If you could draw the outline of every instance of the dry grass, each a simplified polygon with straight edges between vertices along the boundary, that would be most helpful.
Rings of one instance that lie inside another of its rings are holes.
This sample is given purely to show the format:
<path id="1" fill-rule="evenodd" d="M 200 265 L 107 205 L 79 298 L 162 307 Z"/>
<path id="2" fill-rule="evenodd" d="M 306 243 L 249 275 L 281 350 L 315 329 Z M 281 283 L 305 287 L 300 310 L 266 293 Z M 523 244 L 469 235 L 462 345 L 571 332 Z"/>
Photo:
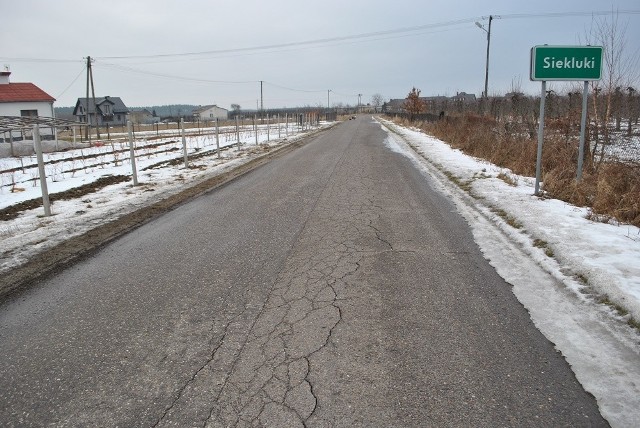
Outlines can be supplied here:
<path id="1" fill-rule="evenodd" d="M 597 167 L 591 164 L 586 156 L 582 182 L 576 183 L 578 149 L 577 136 L 569 136 L 568 128 L 559 124 L 554 124 L 545 129 L 545 141 L 542 164 L 544 190 L 547 195 L 577 205 L 591 208 L 593 219 L 609 220 L 613 219 L 640 227 L 640 165 L 620 162 L 605 162 Z M 508 168 L 518 175 L 535 176 L 537 138 L 510 128 L 488 117 L 471 115 L 452 117 L 433 123 L 415 123 L 409 124 L 422 129 L 470 155 L 483 158 L 501 167 Z"/>

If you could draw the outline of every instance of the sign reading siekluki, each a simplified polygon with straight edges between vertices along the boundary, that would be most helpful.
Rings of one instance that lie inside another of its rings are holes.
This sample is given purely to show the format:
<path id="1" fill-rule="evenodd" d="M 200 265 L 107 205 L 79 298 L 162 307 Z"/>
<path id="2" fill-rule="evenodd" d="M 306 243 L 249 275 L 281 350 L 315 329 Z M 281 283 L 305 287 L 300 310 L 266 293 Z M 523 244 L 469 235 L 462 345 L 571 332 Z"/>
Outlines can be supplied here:
<path id="1" fill-rule="evenodd" d="M 536 81 L 592 81 L 601 79 L 602 59 L 603 48 L 599 46 L 548 46 L 536 46 L 531 49 L 531 80 Z"/>
<path id="2" fill-rule="evenodd" d="M 581 181 L 584 152 L 587 107 L 588 87 L 588 81 L 596 81 L 601 79 L 603 48 L 599 46 L 553 46 L 544 45 L 531 48 L 531 67 L 530 80 L 535 81 L 541 81 L 540 114 L 539 118 L 535 189 L 534 194 L 538 196 L 541 178 L 543 138 L 544 130 L 544 110 L 546 95 L 546 81 L 583 81 L 582 111 L 577 173 L 577 181 Z"/>

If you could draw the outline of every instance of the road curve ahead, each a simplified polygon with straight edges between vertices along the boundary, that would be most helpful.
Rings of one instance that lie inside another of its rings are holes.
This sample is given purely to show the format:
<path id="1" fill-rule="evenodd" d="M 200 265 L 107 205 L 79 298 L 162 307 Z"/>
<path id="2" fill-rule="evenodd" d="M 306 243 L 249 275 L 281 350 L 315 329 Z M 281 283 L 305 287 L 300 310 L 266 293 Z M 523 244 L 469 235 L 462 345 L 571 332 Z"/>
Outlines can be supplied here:
<path id="1" fill-rule="evenodd" d="M 436 427 L 503 426 L 606 426 L 593 399 L 577 381 L 567 363 L 535 327 L 506 284 L 481 256 L 465 223 L 407 159 L 384 146 L 385 132 L 368 116 L 339 125 L 300 148 L 149 223 L 111 243 L 91 257 L 55 275 L 0 308 L 0 426 L 199 426 L 206 427 L 251 426 L 287 427 L 418 426 Z"/>

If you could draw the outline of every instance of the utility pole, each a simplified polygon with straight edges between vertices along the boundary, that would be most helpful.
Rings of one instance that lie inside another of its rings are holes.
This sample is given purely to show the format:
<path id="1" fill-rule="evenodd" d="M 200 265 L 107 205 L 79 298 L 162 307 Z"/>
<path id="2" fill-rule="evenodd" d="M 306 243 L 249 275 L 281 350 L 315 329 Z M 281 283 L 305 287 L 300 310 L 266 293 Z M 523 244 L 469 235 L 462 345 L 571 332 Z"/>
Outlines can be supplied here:
<path id="1" fill-rule="evenodd" d="M 88 62 L 89 68 L 89 73 L 91 82 L 92 96 L 92 100 L 94 108 L 95 115 L 96 121 L 96 132 L 98 140 L 100 138 L 100 134 L 98 120 L 97 108 L 96 104 L 95 95 L 95 90 L 92 71 L 91 61 Z"/>
<path id="2" fill-rule="evenodd" d="M 96 119 L 96 128 L 97 138 L 100 138 L 99 129 L 97 121 L 97 111 L 95 99 L 95 89 L 93 80 L 92 67 L 92 60 L 90 56 L 87 56 L 87 63 L 86 96 L 85 100 L 86 100 L 85 106 L 86 121 L 87 125 L 85 134 L 86 138 L 91 145 L 91 135 L 90 128 L 91 124 L 90 117 L 90 107 L 89 88 L 91 84 L 92 96 L 92 100 L 94 108 L 94 112 Z"/>
<path id="3" fill-rule="evenodd" d="M 359 113 L 361 109 L 361 104 L 362 106 L 361 100 L 362 94 L 358 94 L 358 105 L 357 112 Z"/>
<path id="4" fill-rule="evenodd" d="M 89 142 L 91 146 L 90 133 L 90 126 L 89 103 L 89 94 L 90 76 L 91 60 L 90 56 L 87 56 L 87 62 L 86 69 L 87 67 L 86 84 L 86 88 L 85 109 L 86 121 L 87 125 L 85 129 L 85 137 Z"/>
<path id="5" fill-rule="evenodd" d="M 491 25 L 492 24 L 493 16 L 490 14 L 489 19 L 488 29 L 485 29 L 483 25 L 478 22 L 475 22 L 476 26 L 477 26 L 481 29 L 487 33 L 487 43 L 486 58 L 485 77 L 485 81 L 483 97 L 488 99 L 488 81 L 489 69 L 490 47 Z"/>
<path id="6" fill-rule="evenodd" d="M 261 119 L 263 116 L 264 107 L 263 102 L 263 82 L 261 79 L 260 84 L 260 107 Z"/>
<path id="7" fill-rule="evenodd" d="M 330 97 L 329 95 L 331 91 L 330 88 L 327 92 L 327 108 L 329 111 L 330 107 Z"/>

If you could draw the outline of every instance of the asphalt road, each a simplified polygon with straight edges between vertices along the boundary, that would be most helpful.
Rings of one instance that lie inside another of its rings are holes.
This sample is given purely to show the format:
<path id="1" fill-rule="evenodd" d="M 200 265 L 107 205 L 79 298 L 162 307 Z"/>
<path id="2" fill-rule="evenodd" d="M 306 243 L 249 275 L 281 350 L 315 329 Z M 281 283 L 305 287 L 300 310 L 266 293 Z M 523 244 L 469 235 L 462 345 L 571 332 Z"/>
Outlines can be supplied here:
<path id="1" fill-rule="evenodd" d="M 567 363 L 535 326 L 508 286 L 483 259 L 466 225 L 453 208 L 405 158 L 384 146 L 385 132 L 368 117 L 359 117 L 320 135 L 308 144 L 125 235 L 87 259 L 47 279 L 0 308 L 0 426 L 267 426 L 271 427 L 390 426 L 464 427 L 473 426 L 605 426 L 594 399 L 579 385 Z"/>

